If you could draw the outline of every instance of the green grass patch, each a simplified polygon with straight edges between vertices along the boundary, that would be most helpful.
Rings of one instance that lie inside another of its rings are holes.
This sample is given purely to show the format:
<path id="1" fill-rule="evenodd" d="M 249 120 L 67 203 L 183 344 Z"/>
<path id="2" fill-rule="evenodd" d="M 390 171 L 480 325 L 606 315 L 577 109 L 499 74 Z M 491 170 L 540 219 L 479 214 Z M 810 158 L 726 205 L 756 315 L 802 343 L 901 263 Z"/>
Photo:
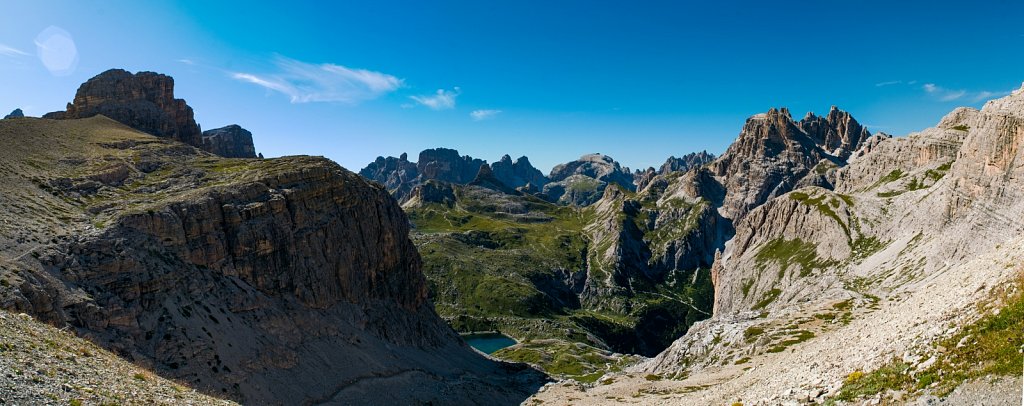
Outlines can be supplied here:
<path id="1" fill-rule="evenodd" d="M 885 184 L 890 183 L 899 179 L 906 175 L 901 169 L 895 169 L 887 174 L 881 178 L 868 188 L 868 190 L 873 189 Z"/>
<path id="2" fill-rule="evenodd" d="M 876 253 L 886 247 L 889 244 L 884 242 L 873 236 L 867 237 L 860 235 L 854 240 L 851 246 L 851 259 L 855 261 L 862 260 Z"/>
<path id="3" fill-rule="evenodd" d="M 764 328 L 757 326 L 752 326 L 745 329 L 744 334 L 744 339 L 749 342 L 755 339 L 764 333 Z"/>
<path id="4" fill-rule="evenodd" d="M 782 291 L 776 288 L 768 291 L 762 299 L 752 307 L 752 310 L 757 310 L 762 309 L 766 307 L 776 300 Z"/>
<path id="5" fill-rule="evenodd" d="M 606 373 L 620 371 L 626 366 L 636 361 L 634 356 L 616 356 L 609 352 L 579 343 L 574 343 L 561 340 L 537 340 L 499 350 L 492 355 L 500 359 L 516 362 L 524 362 L 537 366 L 550 375 L 586 383 L 593 383 Z"/>
<path id="6" fill-rule="evenodd" d="M 824 215 L 834 220 L 843 230 L 848 237 L 850 234 L 849 226 L 841 219 L 835 211 L 839 206 L 839 201 L 834 197 L 830 197 L 825 193 L 816 196 L 812 196 L 807 193 L 798 191 L 790 193 L 790 199 L 815 208 Z M 842 199 L 845 201 L 848 199 Z"/>
<path id="7" fill-rule="evenodd" d="M 762 265 L 768 262 L 776 262 L 780 267 L 780 275 L 794 265 L 798 267 L 800 277 L 808 276 L 813 269 L 835 265 L 836 261 L 819 259 L 816 252 L 816 245 L 799 239 L 787 240 L 783 238 L 777 238 L 764 245 L 755 256 L 755 260 Z"/>
<path id="8" fill-rule="evenodd" d="M 857 370 L 847 377 L 841 390 L 836 396 L 835 400 L 851 401 L 864 396 L 872 396 L 886 390 L 899 390 L 916 383 L 909 375 L 911 365 L 901 362 L 893 362 L 873 371 L 866 373 Z"/>

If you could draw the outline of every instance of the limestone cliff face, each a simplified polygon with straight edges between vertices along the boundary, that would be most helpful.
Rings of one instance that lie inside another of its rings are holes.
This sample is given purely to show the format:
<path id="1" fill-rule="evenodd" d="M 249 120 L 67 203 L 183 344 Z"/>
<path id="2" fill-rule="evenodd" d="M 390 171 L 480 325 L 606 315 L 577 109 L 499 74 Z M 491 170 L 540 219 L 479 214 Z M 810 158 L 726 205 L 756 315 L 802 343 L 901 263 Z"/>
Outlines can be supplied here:
<path id="1" fill-rule="evenodd" d="M 257 156 L 253 143 L 252 133 L 236 124 L 223 127 L 202 132 L 202 149 L 220 156 L 230 158 L 256 158 Z"/>
<path id="2" fill-rule="evenodd" d="M 184 100 L 174 98 L 174 81 L 170 76 L 149 72 L 140 72 L 135 74 L 119 69 L 111 69 L 92 78 L 80 86 L 73 100 L 60 117 L 66 119 L 86 118 L 101 114 L 141 131 L 153 135 L 174 139 L 196 147 L 202 147 L 202 134 L 194 119 L 193 111 Z"/>
<path id="3" fill-rule="evenodd" d="M 851 266 L 888 244 L 906 244 L 918 234 L 937 238 L 936 246 L 924 253 L 926 270 L 971 258 L 978 245 L 994 245 L 1023 227 L 1017 219 L 1020 208 L 1022 169 L 1020 162 L 1024 140 L 1022 125 L 1024 91 L 1019 90 L 1004 98 L 988 102 L 981 111 L 961 107 L 946 115 L 937 126 L 899 139 L 880 135 L 867 140 L 861 150 L 851 156 L 848 164 L 827 173 L 835 192 L 812 187 L 799 189 L 756 208 L 736 224 L 736 234 L 716 265 L 715 313 L 725 316 L 748 310 L 783 308 L 817 293 L 846 266 Z M 792 270 L 782 269 L 802 261 L 804 276 L 829 269 L 832 272 L 809 279 L 792 276 Z M 988 229 L 982 236 L 969 230 L 983 225 Z M 885 258 L 895 266 L 905 266 L 899 259 Z M 779 270 L 778 277 L 772 277 L 764 270 Z"/>
<path id="4" fill-rule="evenodd" d="M 467 156 L 460 156 L 457 150 L 442 148 L 423 150 L 418 157 L 417 167 L 421 180 L 428 180 L 432 179 L 459 184 L 465 184 L 473 180 L 482 165 L 486 165 L 486 161 Z"/>
<path id="5" fill-rule="evenodd" d="M 439 203 L 450 208 L 456 203 L 456 198 L 453 185 L 445 182 L 430 180 L 413 188 L 406 202 L 402 204 L 403 208 L 409 208 L 420 207 L 432 203 Z"/>
<path id="6" fill-rule="evenodd" d="M 379 157 L 360 171 L 360 175 L 383 184 L 392 195 L 401 202 L 406 202 L 414 188 L 431 180 L 440 181 L 463 185 L 473 181 L 481 167 L 486 165 L 486 161 L 467 156 L 460 156 L 457 150 L 441 148 L 422 150 L 416 163 L 408 161 L 408 156 L 404 153 L 399 157 Z"/>
<path id="7" fill-rule="evenodd" d="M 366 178 L 380 183 L 400 201 L 409 193 L 416 184 L 417 178 L 419 173 L 415 163 L 407 160 L 408 155 L 404 153 L 399 157 L 379 157 L 360 171 L 359 174 Z"/>
<path id="8" fill-rule="evenodd" d="M 530 184 L 537 188 L 542 188 L 548 181 L 547 177 L 542 174 L 538 169 L 534 168 L 527 157 L 521 156 L 514 163 L 509 155 L 504 155 L 500 160 L 491 164 L 491 169 L 495 177 L 500 180 L 504 184 L 513 188 L 518 188 Z"/>
<path id="9" fill-rule="evenodd" d="M 706 151 L 690 153 L 678 158 L 673 156 L 669 157 L 663 165 L 658 169 L 657 173 L 664 174 L 677 171 L 682 172 L 686 172 L 692 169 L 697 168 L 709 163 L 715 159 L 715 155 L 710 153 Z"/>
<path id="10" fill-rule="evenodd" d="M 738 138 L 721 157 L 711 164 L 712 172 L 721 179 L 727 191 L 722 211 L 728 217 L 738 221 L 752 209 L 803 184 L 830 187 L 823 179 L 816 179 L 830 168 L 845 165 L 845 158 L 858 149 L 871 135 L 849 115 L 833 107 L 827 117 L 823 118 L 810 113 L 800 122 L 794 121 L 786 108 L 769 110 L 748 119 Z"/>
<path id="11" fill-rule="evenodd" d="M 830 278 L 820 274 L 837 266 L 853 254 L 854 249 L 873 235 L 871 222 L 862 222 L 854 213 L 853 202 L 842 196 L 820 188 L 810 187 L 776 198 L 750 212 L 736 227 L 735 234 L 711 271 L 715 282 L 715 304 L 713 314 L 725 316 L 749 310 L 768 311 L 785 307 L 792 303 L 814 297 L 821 291 L 817 284 L 831 282 Z"/>
<path id="12" fill-rule="evenodd" d="M 473 352 L 434 312 L 421 269 L 421 260 L 408 236 L 408 220 L 394 199 L 383 189 L 323 158 L 299 157 L 263 160 L 228 160 L 216 158 L 184 145 L 134 132 L 99 117 L 73 121 L 25 120 L 24 137 L 4 138 L 5 148 L 22 148 L 21 143 L 40 134 L 64 135 L 59 147 L 42 150 L 56 169 L 30 175 L 47 189 L 34 191 L 64 201 L 74 220 L 57 222 L 34 249 L 35 255 L 16 257 L 19 248 L 4 252 L 4 278 L 17 281 L 0 296 L 3 307 L 26 312 L 54 324 L 65 325 L 162 375 L 178 379 L 206 393 L 259 404 L 402 402 L 468 402 L 485 397 L 499 403 L 518 403 L 537 376 L 530 373 L 514 378 L 509 366 L 494 363 Z M 95 133 L 75 133 L 85 125 L 95 126 Z M 60 122 L 58 132 L 41 128 Z"/>
<path id="13" fill-rule="evenodd" d="M 787 334 L 777 328 L 807 314 L 836 313 L 842 325 L 860 317 L 893 320 L 910 311 L 914 316 L 896 331 L 861 341 L 859 354 L 841 362 L 859 362 L 864 356 L 886 361 L 929 339 L 941 336 L 954 317 L 972 317 L 978 302 L 985 297 L 985 288 L 1007 282 L 1023 254 L 1020 236 L 1024 228 L 1024 87 L 1003 98 L 988 102 L 981 110 L 958 107 L 933 127 L 898 139 L 882 135 L 867 138 L 843 167 L 828 169 L 824 176 L 835 190 L 808 186 L 786 193 L 752 210 L 736 223 L 735 236 L 716 259 L 712 274 L 715 281 L 714 317 L 700 323 L 659 356 L 642 365 L 639 370 L 668 373 L 705 368 L 720 362 L 719 355 L 737 352 L 752 358 L 778 343 L 776 334 Z M 827 334 L 828 327 L 813 334 Z M 980 287 L 965 288 L 976 282 Z"/>
<path id="14" fill-rule="evenodd" d="M 856 121 L 848 112 L 839 110 L 836 106 L 832 106 L 827 116 L 823 117 L 816 116 L 813 112 L 809 112 L 798 124 L 802 130 L 810 136 L 812 140 L 826 152 L 841 159 L 846 159 L 859 148 L 861 144 L 871 136 L 870 132 Z"/>

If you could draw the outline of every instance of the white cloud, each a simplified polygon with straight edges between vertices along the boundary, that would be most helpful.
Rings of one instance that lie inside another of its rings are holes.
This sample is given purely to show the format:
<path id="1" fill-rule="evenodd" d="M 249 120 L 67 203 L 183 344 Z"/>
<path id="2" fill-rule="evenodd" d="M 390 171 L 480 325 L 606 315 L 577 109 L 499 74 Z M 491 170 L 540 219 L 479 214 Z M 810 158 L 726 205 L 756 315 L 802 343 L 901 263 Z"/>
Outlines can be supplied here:
<path id="1" fill-rule="evenodd" d="M 1002 92 L 980 91 L 969 91 L 961 89 L 948 89 L 937 85 L 933 83 L 926 83 L 921 87 L 925 92 L 941 101 L 948 102 L 962 99 L 966 99 L 974 103 L 1010 94 L 1010 91 Z"/>
<path id="2" fill-rule="evenodd" d="M 976 93 L 972 98 L 972 102 L 978 102 L 992 99 L 1005 96 L 1010 94 L 1010 91 L 1000 92 L 981 91 Z"/>
<path id="3" fill-rule="evenodd" d="M 925 92 L 937 98 L 942 101 L 952 101 L 963 97 L 967 92 L 963 90 L 952 90 L 941 87 L 932 83 L 927 83 L 922 86 L 922 88 Z"/>
<path id="4" fill-rule="evenodd" d="M 3 55 L 11 57 L 24 56 L 30 56 L 30 54 L 15 48 L 8 46 L 4 44 L 0 44 L 0 55 Z"/>
<path id="5" fill-rule="evenodd" d="M 450 91 L 443 89 L 438 89 L 434 95 L 430 95 L 410 96 L 410 99 L 433 110 L 443 110 L 455 108 L 456 103 L 456 98 L 461 92 L 459 87 L 454 87 L 454 89 Z"/>
<path id="6" fill-rule="evenodd" d="M 480 110 L 475 110 L 470 113 L 471 118 L 475 121 L 480 121 L 490 119 L 495 117 L 502 112 L 502 110 L 488 109 L 482 109 Z"/>
<path id="7" fill-rule="evenodd" d="M 279 56 L 275 58 L 274 63 L 279 72 L 268 74 L 257 74 L 237 72 L 231 74 L 232 78 L 257 85 L 289 96 L 292 103 L 322 102 L 342 102 L 354 104 L 367 100 L 371 100 L 398 89 L 404 85 L 402 79 L 384 73 L 362 69 L 356 69 L 334 64 L 313 64 Z"/>
<path id="8" fill-rule="evenodd" d="M 179 59 L 176 61 L 187 65 L 195 65 L 195 63 L 193 60 L 189 59 L 185 58 L 187 59 Z"/>
<path id="9" fill-rule="evenodd" d="M 877 87 L 882 87 L 892 85 L 902 84 L 903 82 L 899 80 L 894 80 L 896 81 L 889 81 L 877 83 L 874 85 Z"/>

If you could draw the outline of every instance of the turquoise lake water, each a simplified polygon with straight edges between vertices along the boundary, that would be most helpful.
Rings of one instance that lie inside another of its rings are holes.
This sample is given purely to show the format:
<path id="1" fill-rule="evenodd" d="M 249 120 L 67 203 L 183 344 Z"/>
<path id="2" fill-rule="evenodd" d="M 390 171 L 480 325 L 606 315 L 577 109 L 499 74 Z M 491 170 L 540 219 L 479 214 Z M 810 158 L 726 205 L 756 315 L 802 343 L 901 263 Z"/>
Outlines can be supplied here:
<path id="1" fill-rule="evenodd" d="M 493 333 L 481 334 L 463 335 L 462 338 L 471 346 L 482 352 L 489 354 L 506 347 L 516 344 L 516 341 L 509 337 L 501 334 Z"/>

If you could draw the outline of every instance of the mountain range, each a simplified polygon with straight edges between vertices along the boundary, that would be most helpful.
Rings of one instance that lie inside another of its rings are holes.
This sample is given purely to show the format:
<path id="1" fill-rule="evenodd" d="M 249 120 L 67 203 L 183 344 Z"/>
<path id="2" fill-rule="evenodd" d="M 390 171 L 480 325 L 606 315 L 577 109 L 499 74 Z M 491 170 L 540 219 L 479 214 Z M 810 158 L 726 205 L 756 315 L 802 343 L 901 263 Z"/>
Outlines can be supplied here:
<path id="1" fill-rule="evenodd" d="M 1024 340 L 1024 87 L 979 109 L 956 108 L 932 128 L 902 137 L 871 133 L 847 112 L 833 107 L 823 117 L 810 112 L 798 121 L 783 107 L 748 117 L 736 139 L 720 157 L 703 151 L 669 158 L 660 168 L 630 171 L 606 154 L 591 153 L 542 173 L 525 157 L 504 156 L 492 163 L 445 148 L 427 149 L 417 156 L 379 157 L 356 174 L 320 156 L 261 158 L 250 133 L 236 124 L 203 132 L 168 75 L 114 69 L 84 82 L 65 110 L 33 119 L 16 111 L 0 122 L 0 337 L 51 337 L 0 343 L 0 353 L 13 354 L 0 396 L 18 403 L 67 402 L 136 403 L 132 390 L 158 400 L 191 389 L 188 402 L 271 404 L 605 404 L 626 402 L 682 404 L 899 403 L 940 399 L 953 403 L 1016 401 Z M 469 347 L 458 333 L 501 332 L 517 343 L 488 355 Z M 72 372 L 83 362 L 94 368 L 88 376 Z"/>

